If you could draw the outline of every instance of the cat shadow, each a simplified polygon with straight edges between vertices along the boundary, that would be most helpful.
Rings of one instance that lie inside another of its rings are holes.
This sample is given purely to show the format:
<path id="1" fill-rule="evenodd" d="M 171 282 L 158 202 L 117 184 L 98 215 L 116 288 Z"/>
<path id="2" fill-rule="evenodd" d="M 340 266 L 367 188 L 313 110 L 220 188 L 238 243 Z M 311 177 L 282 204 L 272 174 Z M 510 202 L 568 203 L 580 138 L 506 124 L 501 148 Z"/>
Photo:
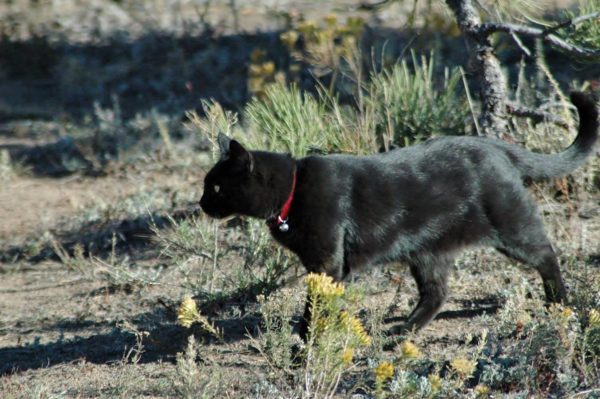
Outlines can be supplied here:
<path id="1" fill-rule="evenodd" d="M 48 260 L 60 261 L 61 259 L 56 251 L 56 245 L 70 256 L 74 256 L 76 247 L 83 251 L 81 255 L 86 257 L 92 255 L 103 258 L 111 254 L 113 250 L 117 253 L 127 252 L 139 259 L 155 256 L 155 253 L 147 253 L 140 250 L 151 249 L 152 240 L 155 235 L 154 230 L 161 229 L 171 226 L 173 221 L 178 222 L 190 217 L 199 215 L 200 211 L 195 202 L 179 209 L 172 209 L 168 211 L 158 210 L 145 215 L 122 219 L 101 220 L 96 222 L 90 222 L 65 231 L 58 232 L 54 234 L 55 243 L 44 243 L 34 254 L 30 254 L 30 243 L 26 242 L 22 244 L 0 249 L 0 262 L 13 263 L 19 261 L 26 261 L 32 263 L 37 263 Z"/>
<path id="2" fill-rule="evenodd" d="M 437 314 L 434 320 L 448 320 L 466 318 L 473 318 L 479 316 L 490 314 L 496 314 L 497 312 L 502 306 L 498 298 L 492 296 L 471 300 L 460 300 L 456 301 L 463 308 L 454 310 L 445 310 Z M 389 324 L 401 322 L 406 322 L 408 315 L 403 316 L 393 316 L 384 318 L 384 323 Z"/>
<path id="3" fill-rule="evenodd" d="M 178 353 L 184 352 L 189 338 L 192 334 L 197 341 L 205 345 L 229 345 L 256 335 L 260 321 L 260 316 L 256 314 L 228 317 L 212 320 L 215 327 L 224 332 L 222 341 L 205 332 L 200 325 L 196 324 L 189 328 L 182 327 L 172 322 L 175 316 L 158 307 L 153 311 L 136 315 L 129 322 L 129 328 L 116 327 L 114 322 L 60 320 L 37 328 L 40 335 L 25 343 L 19 342 L 12 346 L 0 347 L 0 376 L 9 375 L 19 372 L 51 367 L 57 365 L 84 362 L 95 364 L 136 363 L 142 364 L 160 362 L 175 363 Z M 48 342 L 42 342 L 42 336 L 46 333 L 58 333 L 58 338 Z M 137 360 L 133 355 L 139 348 L 141 355 Z M 90 329 L 102 332 L 89 334 Z M 65 337 L 65 333 L 75 334 L 71 337 Z"/>

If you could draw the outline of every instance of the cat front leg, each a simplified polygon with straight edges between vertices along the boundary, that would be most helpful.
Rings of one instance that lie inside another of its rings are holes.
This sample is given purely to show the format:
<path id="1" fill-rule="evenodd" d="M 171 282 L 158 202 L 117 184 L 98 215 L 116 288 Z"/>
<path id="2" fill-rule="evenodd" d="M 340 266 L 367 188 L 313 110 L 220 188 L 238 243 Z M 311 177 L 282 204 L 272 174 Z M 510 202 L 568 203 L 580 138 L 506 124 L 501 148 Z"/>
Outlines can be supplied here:
<path id="1" fill-rule="evenodd" d="M 397 335 L 391 337 L 390 343 L 386 344 L 386 349 L 393 349 L 396 343 L 402 339 L 402 335 L 408 331 L 416 331 L 426 326 L 437 314 L 445 302 L 448 292 L 447 283 L 449 271 L 453 263 L 453 258 L 445 256 L 425 255 L 416 256 L 408 260 L 410 270 L 416 282 L 420 296 L 418 304 L 409 316 L 406 323 L 401 326 L 395 327 L 390 330 L 390 335 Z"/>
<path id="2" fill-rule="evenodd" d="M 306 266 L 306 268 L 309 272 L 316 273 L 323 273 L 332 277 L 335 282 L 341 282 L 347 273 L 344 272 L 343 262 L 340 261 L 334 264 L 330 261 L 322 263 L 318 266 Z M 310 296 L 307 292 L 303 315 L 299 322 L 298 331 L 300 337 L 304 343 L 307 343 L 309 338 L 309 333 L 312 316 L 312 309 Z M 292 356 L 294 364 L 299 365 L 302 363 L 302 352 L 299 346 L 295 345 L 292 349 Z"/>
<path id="3" fill-rule="evenodd" d="M 334 282 L 342 282 L 349 272 L 349 268 L 344 267 L 343 256 L 333 256 L 326 261 L 318 264 L 318 266 L 314 265 L 305 266 L 310 273 L 323 273 L 333 278 Z M 301 339 L 305 342 L 307 342 L 310 323 L 311 321 L 311 309 L 310 296 L 307 294 L 303 315 L 300 321 L 298 333 Z"/>
<path id="4" fill-rule="evenodd" d="M 311 316 L 310 299 L 307 294 L 303 315 L 300 321 L 298 333 L 303 342 L 306 343 L 308 339 L 308 334 Z"/>

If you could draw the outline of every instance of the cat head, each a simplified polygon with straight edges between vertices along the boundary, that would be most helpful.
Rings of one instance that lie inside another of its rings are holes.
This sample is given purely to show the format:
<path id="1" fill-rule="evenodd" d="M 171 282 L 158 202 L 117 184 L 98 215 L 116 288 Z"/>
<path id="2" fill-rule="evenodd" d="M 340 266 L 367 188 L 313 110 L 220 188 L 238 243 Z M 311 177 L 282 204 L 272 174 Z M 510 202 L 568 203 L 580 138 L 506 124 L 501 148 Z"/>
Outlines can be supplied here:
<path id="1" fill-rule="evenodd" d="M 220 159 L 207 174 L 204 181 L 204 192 L 201 199 L 200 204 L 204 212 L 213 217 L 221 218 L 236 214 L 244 214 L 248 213 L 254 192 L 257 188 L 253 177 L 254 161 L 252 154 L 248 151 L 238 142 L 229 138 L 223 134 L 219 134 L 218 141 L 220 152 Z"/>

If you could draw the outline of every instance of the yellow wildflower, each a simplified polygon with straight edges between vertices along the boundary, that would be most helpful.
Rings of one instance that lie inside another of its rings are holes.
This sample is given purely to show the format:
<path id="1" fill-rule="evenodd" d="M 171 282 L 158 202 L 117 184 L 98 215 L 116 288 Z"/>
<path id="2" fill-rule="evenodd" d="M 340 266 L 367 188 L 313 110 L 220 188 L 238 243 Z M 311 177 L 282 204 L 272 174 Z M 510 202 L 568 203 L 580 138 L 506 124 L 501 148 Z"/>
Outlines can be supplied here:
<path id="1" fill-rule="evenodd" d="M 262 65 L 260 64 L 252 64 L 249 66 L 249 70 L 248 72 L 249 76 L 254 77 L 259 77 L 263 74 L 262 71 Z"/>
<path id="2" fill-rule="evenodd" d="M 328 322 L 326 319 L 322 318 L 319 318 L 315 321 L 314 322 L 315 328 L 317 332 L 321 333 L 327 330 L 328 326 Z"/>
<path id="3" fill-rule="evenodd" d="M 570 307 L 566 307 L 562 310 L 561 315 L 565 318 L 569 318 L 573 315 L 573 311 Z"/>
<path id="4" fill-rule="evenodd" d="M 487 397 L 488 393 L 489 394 L 490 389 L 488 386 L 481 384 L 477 384 L 479 385 L 475 386 L 474 391 L 476 393 L 477 397 Z"/>
<path id="5" fill-rule="evenodd" d="M 592 309 L 589 313 L 589 325 L 592 326 L 600 326 L 600 312 L 596 309 Z"/>
<path id="6" fill-rule="evenodd" d="M 327 43 L 334 38 L 333 37 L 334 32 L 332 31 L 328 31 L 322 30 L 314 33 L 314 37 L 316 41 L 316 43 L 322 44 L 323 43 Z"/>
<path id="7" fill-rule="evenodd" d="M 299 36 L 298 32 L 293 30 L 291 30 L 281 34 L 280 37 L 281 42 L 289 49 L 292 50 L 294 49 Z"/>
<path id="8" fill-rule="evenodd" d="M 298 31 L 299 31 L 305 35 L 309 35 L 313 33 L 314 33 L 317 28 L 316 24 L 314 22 L 310 21 L 306 21 L 301 23 L 298 25 Z"/>
<path id="9" fill-rule="evenodd" d="M 394 373 L 394 367 L 392 363 L 388 361 L 382 361 L 374 370 L 376 378 L 376 384 L 380 384 L 392 378 Z"/>
<path id="10" fill-rule="evenodd" d="M 367 333 L 364 328 L 361 322 L 358 318 L 354 316 L 350 316 L 347 311 L 343 311 L 340 316 L 341 321 L 342 325 L 348 328 L 359 341 L 361 345 L 367 346 L 371 344 L 371 337 Z"/>
<path id="11" fill-rule="evenodd" d="M 258 95 L 258 93 L 264 92 L 265 85 L 265 81 L 263 77 L 252 77 L 248 79 L 248 88 L 249 92 L 254 93 L 252 94 Z"/>
<path id="12" fill-rule="evenodd" d="M 344 293 L 344 287 L 342 283 L 335 283 L 331 277 L 324 274 L 320 274 L 310 273 L 305 279 L 307 284 L 308 292 L 309 296 L 313 297 L 317 296 L 328 297 L 341 297 Z"/>
<path id="13" fill-rule="evenodd" d="M 401 343 L 400 348 L 402 354 L 405 358 L 412 359 L 420 358 L 421 354 L 419 349 L 416 345 L 409 341 L 405 341 Z"/>
<path id="14" fill-rule="evenodd" d="M 364 19 L 360 17 L 348 17 L 347 22 L 346 20 L 346 25 L 349 31 L 354 34 L 359 34 L 362 29 L 364 25 Z"/>
<path id="15" fill-rule="evenodd" d="M 435 393 L 442 389 L 442 378 L 438 375 L 433 373 L 428 375 L 428 381 L 431 387 L 433 393 Z"/>
<path id="16" fill-rule="evenodd" d="M 347 348 L 342 352 L 341 359 L 343 364 L 346 365 L 350 365 L 352 362 L 354 354 L 354 349 L 352 348 Z"/>
<path id="17" fill-rule="evenodd" d="M 191 327 L 194 323 L 198 322 L 203 330 L 213 335 L 221 341 L 223 337 L 222 331 L 218 329 L 212 324 L 205 317 L 201 315 L 197 308 L 196 302 L 192 298 L 188 297 L 181 302 L 177 312 L 177 318 L 180 325 L 187 328 Z"/>
<path id="18" fill-rule="evenodd" d="M 188 297 L 181 302 L 177 312 L 177 317 L 179 324 L 184 327 L 188 328 L 197 321 L 200 316 L 197 308 L 196 303 L 192 298 Z"/>
<path id="19" fill-rule="evenodd" d="M 465 358 L 460 357 L 453 359 L 450 363 L 451 367 L 457 374 L 463 378 L 469 377 L 473 372 L 475 368 L 475 362 L 472 361 Z"/>
<path id="20" fill-rule="evenodd" d="M 334 27 L 337 23 L 337 16 L 334 14 L 327 14 L 323 19 L 327 26 L 332 27 Z"/>
<path id="21" fill-rule="evenodd" d="M 256 48 L 251 52 L 250 57 L 250 59 L 252 63 L 256 63 L 261 62 L 264 58 L 266 54 L 266 51 L 262 49 L 258 48 Z"/>
<path id="22" fill-rule="evenodd" d="M 270 61 L 266 62 L 264 62 L 261 67 L 261 71 L 263 75 L 271 75 L 273 74 L 275 70 L 275 66 L 274 62 Z"/>

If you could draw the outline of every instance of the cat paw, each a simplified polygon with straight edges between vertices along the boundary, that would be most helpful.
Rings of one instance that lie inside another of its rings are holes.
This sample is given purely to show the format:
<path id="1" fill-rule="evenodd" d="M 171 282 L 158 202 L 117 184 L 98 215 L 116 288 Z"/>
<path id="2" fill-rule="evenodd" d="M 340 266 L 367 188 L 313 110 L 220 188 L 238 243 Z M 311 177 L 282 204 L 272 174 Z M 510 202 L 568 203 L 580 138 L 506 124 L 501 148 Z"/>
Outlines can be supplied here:
<path id="1" fill-rule="evenodd" d="M 385 351 L 393 352 L 396 348 L 402 341 L 402 340 L 397 337 L 386 337 L 383 342 L 382 349 Z"/>
<path id="2" fill-rule="evenodd" d="M 385 332 L 386 337 L 385 337 L 383 345 L 383 350 L 388 351 L 393 351 L 397 345 L 403 342 L 406 338 L 408 331 L 405 325 L 401 325 L 397 326 L 394 326 Z"/>
<path id="3" fill-rule="evenodd" d="M 298 344 L 294 344 L 291 348 L 291 368 L 293 369 L 297 369 L 304 366 L 305 361 L 303 348 L 302 345 Z"/>

